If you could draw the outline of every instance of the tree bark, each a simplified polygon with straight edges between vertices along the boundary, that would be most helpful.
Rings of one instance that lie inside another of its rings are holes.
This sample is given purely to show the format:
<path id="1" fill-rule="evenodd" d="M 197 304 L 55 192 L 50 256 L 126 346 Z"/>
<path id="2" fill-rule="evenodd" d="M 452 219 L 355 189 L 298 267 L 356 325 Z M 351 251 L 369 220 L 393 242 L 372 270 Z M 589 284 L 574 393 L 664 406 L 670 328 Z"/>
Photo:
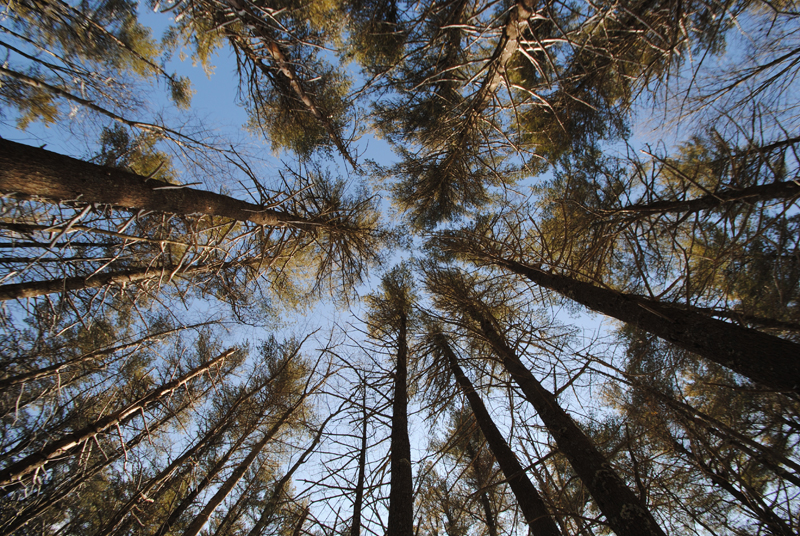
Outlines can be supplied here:
<path id="1" fill-rule="evenodd" d="M 184 215 L 199 214 L 229 218 L 233 220 L 253 223 L 258 225 L 312 229 L 314 224 L 300 217 L 207 191 L 184 187 L 154 180 L 119 169 L 86 162 L 38 148 L 0 139 L 0 195 L 31 197 L 57 203 L 74 202 L 110 205 L 129 209 L 171 213 Z"/>
<path id="2" fill-rule="evenodd" d="M 511 260 L 491 257 L 490 262 L 524 277 L 541 286 L 559 293 L 593 310 L 643 329 L 679 347 L 699 355 L 763 385 L 771 389 L 800 393 L 800 345 L 765 333 L 712 318 L 677 306 L 636 295 L 626 294 L 604 288 L 563 275 L 556 274 Z"/>
<path id="3" fill-rule="evenodd" d="M 564 410 L 559 405 L 554 395 L 542 387 L 509 346 L 495 325 L 496 320 L 477 303 L 466 306 L 465 312 L 480 324 L 480 331 L 495 352 L 501 359 L 506 369 L 519 386 L 527 400 L 532 404 L 558 446 L 588 490 L 614 532 L 619 536 L 666 536 L 652 515 L 614 470 L 604 456 Z"/>
<path id="4" fill-rule="evenodd" d="M 300 399 L 282 414 L 279 418 L 267 431 L 262 438 L 253 446 L 245 459 L 241 462 L 204 507 L 199 514 L 195 516 L 184 532 L 184 536 L 197 536 L 208 521 L 216 508 L 224 501 L 268 442 L 274 437 L 296 409 L 302 404 L 308 395 L 304 394 Z"/>
<path id="5" fill-rule="evenodd" d="M 457 358 L 447 342 L 442 340 L 439 345 L 442 351 L 447 358 L 451 369 L 458 383 L 468 400 L 476 420 L 514 494 L 532 533 L 537 536 L 560 536 L 561 534 L 539 493 L 525 473 L 517 458 L 494 423 L 480 397 L 458 363 Z"/>
<path id="6" fill-rule="evenodd" d="M 350 536 L 360 536 L 361 528 L 361 513 L 363 505 L 363 498 L 366 474 L 367 437 L 368 423 L 366 407 L 366 385 L 364 385 L 363 412 L 364 412 L 362 425 L 361 446 L 358 461 L 358 473 L 353 506 L 353 514 L 351 526 Z"/>
<path id="7" fill-rule="evenodd" d="M 86 427 L 49 444 L 38 452 L 30 455 L 18 462 L 11 465 L 0 472 L 0 488 L 5 487 L 12 483 L 41 468 L 53 459 L 66 456 L 96 435 L 111 427 L 120 425 L 133 416 L 164 396 L 173 392 L 196 377 L 206 372 L 214 366 L 220 364 L 233 353 L 235 349 L 230 349 L 212 360 L 197 367 L 181 377 L 169 382 L 161 387 L 152 391 L 140 399 Z"/>
<path id="8" fill-rule="evenodd" d="M 397 359 L 394 382 L 394 395 L 392 405 L 392 420 L 390 466 L 390 487 L 388 521 L 386 536 L 413 536 L 413 489 L 410 447 L 408 432 L 408 406 L 407 391 L 408 359 L 407 336 L 407 317 L 405 312 L 400 312 Z"/>
<path id="9" fill-rule="evenodd" d="M 726 188 L 704 196 L 693 199 L 668 201 L 664 200 L 646 204 L 636 204 L 606 212 L 613 217 L 620 216 L 624 219 L 640 219 L 652 214 L 683 213 L 693 213 L 722 207 L 740 202 L 755 203 L 779 199 L 790 200 L 800 196 L 800 183 L 793 181 L 784 181 L 752 186 L 739 189 Z"/>
<path id="10" fill-rule="evenodd" d="M 336 413 L 332 413 L 320 426 L 320 428 L 311 444 L 275 486 L 271 495 L 258 521 L 247 535 L 250 536 L 260 536 L 272 518 L 276 507 L 286 486 L 290 481 L 293 475 L 305 462 L 307 458 L 316 448 L 321 440 L 324 429 Z"/>

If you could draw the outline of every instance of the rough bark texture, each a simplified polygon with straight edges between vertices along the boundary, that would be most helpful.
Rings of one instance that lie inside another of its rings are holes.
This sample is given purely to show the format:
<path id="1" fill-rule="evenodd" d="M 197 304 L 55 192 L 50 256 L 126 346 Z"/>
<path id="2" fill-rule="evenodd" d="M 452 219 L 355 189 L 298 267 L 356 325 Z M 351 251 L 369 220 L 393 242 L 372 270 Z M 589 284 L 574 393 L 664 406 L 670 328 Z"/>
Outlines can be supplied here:
<path id="1" fill-rule="evenodd" d="M 194 378 L 206 372 L 216 365 L 220 364 L 233 353 L 233 348 L 223 353 L 214 359 L 199 366 L 183 376 L 172 381 L 153 391 L 122 409 L 96 421 L 92 424 L 47 445 L 38 452 L 30 455 L 0 472 L 0 487 L 4 487 L 41 468 L 51 460 L 69 455 L 73 451 L 94 436 L 109 428 L 119 425 L 151 404 L 166 395 L 173 392 Z"/>
<path id="2" fill-rule="evenodd" d="M 407 377 L 408 373 L 407 322 L 406 314 L 401 314 L 400 325 L 398 332 L 398 347 L 394 386 L 394 396 L 392 406 L 392 422 L 390 464 L 390 487 L 388 521 L 386 536 L 413 536 L 413 492 L 412 471 L 410 459 L 410 442 L 408 434 L 408 422 Z"/>
<path id="3" fill-rule="evenodd" d="M 527 278 L 537 284 L 566 296 L 591 309 L 638 327 L 682 348 L 697 354 L 775 390 L 800 392 L 800 345 L 759 331 L 714 319 L 702 314 L 640 296 L 625 294 L 565 276 L 552 273 L 514 261 L 494 259 L 494 263 Z"/>
<path id="4" fill-rule="evenodd" d="M 650 513 L 614 470 L 603 455 L 563 409 L 559 405 L 554 395 L 543 388 L 512 350 L 495 326 L 494 319 L 476 303 L 466 311 L 480 326 L 480 330 L 495 352 L 501 359 L 506 369 L 520 387 L 525 397 L 533 406 L 558 446 L 588 490 L 614 532 L 619 536 L 666 536 Z"/>
<path id="5" fill-rule="evenodd" d="M 679 213 L 692 213 L 722 207 L 729 204 L 742 202 L 749 203 L 755 203 L 777 199 L 785 199 L 789 200 L 800 196 L 800 184 L 794 181 L 785 181 L 747 187 L 739 189 L 724 189 L 695 199 L 668 201 L 659 201 L 647 204 L 638 204 L 612 211 L 612 215 L 635 219 L 652 214 Z"/>
<path id="6" fill-rule="evenodd" d="M 484 404 L 460 366 L 455 355 L 445 342 L 441 347 L 448 359 L 452 371 L 458 383 L 468 400 L 476 420 L 513 492 L 533 535 L 538 536 L 560 536 L 560 532 L 555 522 L 550 515 L 544 502 L 500 432 L 495 425 Z M 487 515 L 491 516 L 491 509 L 487 509 Z"/>
<path id="7" fill-rule="evenodd" d="M 295 216 L 263 207 L 216 193 L 173 185 L 141 176 L 119 169 L 93 164 L 38 148 L 0 139 L 0 194 L 5 195 L 32 197 L 58 203 L 70 202 L 103 204 L 132 209 L 188 215 L 201 214 L 228 218 L 239 221 L 247 221 L 260 225 L 302 227 L 310 224 Z"/>

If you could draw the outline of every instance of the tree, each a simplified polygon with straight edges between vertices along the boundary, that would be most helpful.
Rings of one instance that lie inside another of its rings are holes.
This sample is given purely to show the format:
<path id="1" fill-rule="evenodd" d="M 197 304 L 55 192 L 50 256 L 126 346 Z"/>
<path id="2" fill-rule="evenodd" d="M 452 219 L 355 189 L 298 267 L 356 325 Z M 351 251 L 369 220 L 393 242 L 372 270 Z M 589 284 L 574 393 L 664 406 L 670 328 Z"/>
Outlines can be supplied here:
<path id="1" fill-rule="evenodd" d="M 527 401 L 533 406 L 557 444 L 587 488 L 614 531 L 617 535 L 630 534 L 665 534 L 654 517 L 631 491 L 617 473 L 611 468 L 603 455 L 586 435 L 560 406 L 553 394 L 544 389 L 520 360 L 503 336 L 496 319 L 482 302 L 476 299 L 463 275 L 451 269 L 439 269 L 430 266 L 426 272 L 426 284 L 431 291 L 439 295 L 438 305 L 465 316 L 477 324 L 475 331 L 485 339 L 524 394 Z"/>
<path id="2" fill-rule="evenodd" d="M 561 534 L 539 493 L 527 477 L 521 465 L 492 420 L 485 406 L 458 362 L 458 358 L 444 335 L 440 332 L 434 335 L 435 350 L 448 362 L 452 373 L 468 401 L 480 430 L 485 437 L 506 478 L 531 529 L 531 534 L 556 536 Z M 485 505 L 484 510 L 490 510 Z M 489 533 L 496 532 L 496 528 Z M 487 519 L 491 517 L 487 514 Z"/>
<path id="3" fill-rule="evenodd" d="M 390 483 L 389 512 L 387 534 L 391 536 L 410 536 L 413 532 L 413 488 L 410 443 L 408 432 L 408 397 L 409 329 L 413 322 L 414 287 L 410 271 L 406 266 L 400 265 L 387 272 L 382 281 L 381 287 L 382 292 L 369 296 L 370 311 L 368 321 L 373 337 L 390 337 L 391 344 L 395 352 L 395 365 L 393 383 L 390 457 Z"/>

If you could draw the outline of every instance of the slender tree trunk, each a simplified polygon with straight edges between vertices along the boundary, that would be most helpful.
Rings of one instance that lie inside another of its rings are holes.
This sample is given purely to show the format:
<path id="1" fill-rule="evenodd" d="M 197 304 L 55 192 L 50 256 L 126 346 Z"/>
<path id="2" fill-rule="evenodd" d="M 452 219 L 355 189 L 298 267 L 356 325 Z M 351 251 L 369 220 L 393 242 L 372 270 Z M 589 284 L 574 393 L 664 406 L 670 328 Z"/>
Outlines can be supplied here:
<path id="1" fill-rule="evenodd" d="M 142 500 L 149 497 L 151 491 L 160 486 L 174 473 L 188 461 L 199 456 L 209 448 L 215 439 L 223 435 L 235 422 L 233 418 L 239 406 L 267 385 L 271 379 L 262 383 L 238 398 L 235 401 L 217 423 L 206 432 L 202 438 L 153 478 L 148 481 L 123 507 L 119 509 L 111 519 L 94 534 L 101 536 L 114 533 L 129 512 L 135 508 Z"/>
<path id="2" fill-rule="evenodd" d="M 119 351 L 123 351 L 140 345 L 151 340 L 187 329 L 204 326 L 210 324 L 210 322 L 205 322 L 188 326 L 184 326 L 147 335 L 129 343 L 94 350 L 72 359 L 33 371 L 21 374 L 0 380 L 0 391 L 4 391 L 10 387 L 15 385 L 48 377 L 58 374 L 68 367 L 72 366 L 92 360 L 99 356 L 112 354 Z"/>
<path id="3" fill-rule="evenodd" d="M 560 532 L 539 493 L 525 473 L 517 458 L 494 423 L 480 397 L 458 363 L 457 358 L 446 340 L 441 340 L 439 346 L 448 360 L 451 369 L 458 383 L 468 400 L 476 420 L 513 492 L 533 535 L 538 536 L 560 536 Z"/>
<path id="4" fill-rule="evenodd" d="M 506 369 L 520 387 L 525 397 L 533 406 L 554 439 L 559 449 L 567 458 L 571 465 L 590 493 L 612 529 L 619 536 L 666 536 L 652 515 L 609 464 L 607 459 L 559 405 L 554 395 L 542 387 L 509 346 L 495 325 L 496 320 L 477 303 L 466 306 L 466 311 L 480 326 L 480 330 L 495 352 L 501 359 Z"/>
<path id="5" fill-rule="evenodd" d="M 0 194 L 29 197 L 60 203 L 70 202 L 102 204 L 132 209 L 185 215 L 200 214 L 229 218 L 233 220 L 251 222 L 258 225 L 312 228 L 313 224 L 297 216 L 267 208 L 212 192 L 174 185 L 134 174 L 120 169 L 93 164 L 38 148 L 0 139 Z"/>
<path id="6" fill-rule="evenodd" d="M 261 536 L 274 514 L 285 488 L 289 483 L 294 473 L 301 467 L 316 448 L 321 440 L 325 428 L 336 413 L 332 413 L 321 425 L 313 441 L 300 457 L 275 486 L 271 495 L 259 519 L 248 534 L 248 536 Z"/>
<path id="7" fill-rule="evenodd" d="M 228 461 L 239 449 L 244 442 L 253 432 L 257 427 L 259 421 L 254 421 L 242 434 L 237 440 L 225 453 L 221 458 L 217 460 L 194 489 L 185 497 L 181 501 L 168 517 L 161 525 L 153 536 L 163 536 L 172 530 L 173 526 L 177 523 L 182 515 L 192 504 L 197 497 L 210 485 L 213 480 L 224 468 Z"/>
<path id="8" fill-rule="evenodd" d="M 225 500 L 266 445 L 276 434 L 305 399 L 307 395 L 303 395 L 299 400 L 283 413 L 264 435 L 251 449 L 247 456 L 235 469 L 201 511 L 192 521 L 184 532 L 184 536 L 197 536 L 208 521 L 216 508 Z"/>
<path id="9" fill-rule="evenodd" d="M 739 502 L 743 508 L 753 513 L 762 523 L 768 527 L 770 532 L 776 536 L 796 536 L 783 519 L 759 500 L 750 494 L 749 490 L 741 491 L 723 474 L 714 470 L 697 452 L 690 451 L 672 437 L 673 448 L 677 451 L 682 453 L 692 462 L 716 485 L 727 492 Z"/>
<path id="10" fill-rule="evenodd" d="M 684 419 L 735 446 L 782 478 L 786 479 L 800 488 L 800 464 L 791 460 L 773 449 L 738 432 L 725 424 L 688 404 L 650 387 L 635 382 L 631 384 L 656 401 L 662 403 Z M 791 468 L 793 472 L 781 467 L 781 463 Z"/>
<path id="11" fill-rule="evenodd" d="M 358 473 L 353 506 L 353 515 L 351 525 L 351 532 L 350 536 L 360 536 L 361 528 L 361 514 L 362 510 L 366 473 L 367 437 L 368 425 L 366 406 L 366 385 L 364 385 L 363 410 L 363 418 L 362 427 L 361 444 L 358 461 Z"/>
<path id="12" fill-rule="evenodd" d="M 402 311 L 398 333 L 398 347 L 394 386 L 394 395 L 392 405 L 392 421 L 390 463 L 390 487 L 388 521 L 386 536 L 413 536 L 413 492 L 412 471 L 410 459 L 410 442 L 408 434 L 408 410 L 407 377 L 408 373 L 407 316 Z"/>
<path id="13" fill-rule="evenodd" d="M 53 507 L 61 505 L 61 501 L 67 497 L 71 496 L 82 486 L 94 476 L 125 455 L 125 450 L 120 450 L 95 464 L 89 469 L 78 471 L 76 475 L 65 484 L 61 482 L 63 489 L 39 498 L 38 502 L 26 507 L 0 525 L 0 534 L 13 534 L 15 531 Z M 151 434 L 157 430 L 163 425 L 175 418 L 175 413 L 171 413 L 154 423 L 148 425 L 146 429 L 133 438 L 125 445 L 125 449 L 130 449 L 146 438 L 149 439 Z"/>
<path id="14" fill-rule="evenodd" d="M 795 181 L 786 181 L 752 186 L 739 189 L 721 189 L 714 193 L 692 199 L 668 201 L 658 201 L 647 204 L 636 204 L 621 208 L 602 212 L 614 218 L 618 217 L 627 220 L 637 220 L 653 214 L 682 213 L 692 213 L 724 207 L 743 202 L 752 204 L 777 199 L 792 200 L 800 195 L 800 184 Z"/>
<path id="15" fill-rule="evenodd" d="M 492 257 L 491 262 L 524 277 L 541 286 L 559 293 L 593 310 L 643 329 L 677 346 L 715 362 L 772 389 L 800 393 L 800 345 L 765 333 L 712 318 L 677 306 L 636 295 L 625 294 L 566 276 L 552 273 L 511 260 Z"/>
<path id="16" fill-rule="evenodd" d="M 181 377 L 169 382 L 161 387 L 152 391 L 138 400 L 82 429 L 68 435 L 47 445 L 37 453 L 32 454 L 0 471 L 0 487 L 4 487 L 41 468 L 51 460 L 67 456 L 91 438 L 109 428 L 120 425 L 139 412 L 166 395 L 173 392 L 196 377 L 209 371 L 213 367 L 220 364 L 236 350 L 230 349 L 212 360 L 197 367 Z"/>

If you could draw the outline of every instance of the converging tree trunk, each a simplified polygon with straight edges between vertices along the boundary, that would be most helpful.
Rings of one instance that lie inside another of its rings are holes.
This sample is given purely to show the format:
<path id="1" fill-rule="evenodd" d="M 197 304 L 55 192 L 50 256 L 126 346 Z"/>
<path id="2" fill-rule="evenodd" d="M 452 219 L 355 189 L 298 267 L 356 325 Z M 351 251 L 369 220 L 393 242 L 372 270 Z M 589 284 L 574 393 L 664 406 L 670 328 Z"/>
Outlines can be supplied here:
<path id="1" fill-rule="evenodd" d="M 532 404 L 561 451 L 566 457 L 590 493 L 612 529 L 618 536 L 666 536 L 652 515 L 609 464 L 607 459 L 561 407 L 554 395 L 545 389 L 522 363 L 496 326 L 496 320 L 480 303 L 467 299 L 462 302 L 466 314 L 479 324 L 479 329 L 512 377 L 521 389 L 526 399 Z"/>
<path id="2" fill-rule="evenodd" d="M 73 202 L 91 204 L 104 204 L 131 209 L 187 215 L 200 214 L 223 217 L 238 221 L 247 221 L 259 225 L 313 228 L 312 224 L 300 217 L 211 192 L 171 184 L 152 179 L 119 169 L 86 162 L 38 148 L 28 146 L 0 138 L 0 193 L 4 195 L 24 196 L 59 203 Z"/>
<path id="3" fill-rule="evenodd" d="M 49 444 L 36 453 L 32 454 L 0 471 L 0 488 L 4 487 L 43 467 L 51 460 L 67 456 L 93 437 L 112 427 L 120 425 L 161 398 L 173 392 L 193 379 L 209 371 L 212 367 L 223 364 L 224 360 L 233 354 L 236 349 L 230 349 L 212 360 L 197 367 L 186 374 L 169 382 L 161 387 L 152 391 L 140 399 L 84 428 L 69 434 L 64 437 Z"/>
<path id="4" fill-rule="evenodd" d="M 475 244 L 469 243 L 467 238 L 441 236 L 441 245 L 474 255 L 475 260 L 492 264 L 524 277 L 536 284 L 565 296 L 593 310 L 640 328 L 684 349 L 701 356 L 775 390 L 800 392 L 800 345 L 790 341 L 749 328 L 732 324 L 671 304 L 636 295 L 627 294 L 594 285 L 569 276 L 557 274 L 492 253 Z"/>
<path id="5" fill-rule="evenodd" d="M 560 536 L 560 531 L 551 516 L 537 489 L 533 485 L 513 452 L 494 423 L 480 397 L 460 366 L 456 356 L 441 333 L 437 342 L 440 349 L 448 360 L 451 369 L 461 389 L 467 398 L 476 420 L 507 480 L 529 526 L 532 534 L 536 536 Z M 487 514 L 491 515 L 491 509 Z"/>

